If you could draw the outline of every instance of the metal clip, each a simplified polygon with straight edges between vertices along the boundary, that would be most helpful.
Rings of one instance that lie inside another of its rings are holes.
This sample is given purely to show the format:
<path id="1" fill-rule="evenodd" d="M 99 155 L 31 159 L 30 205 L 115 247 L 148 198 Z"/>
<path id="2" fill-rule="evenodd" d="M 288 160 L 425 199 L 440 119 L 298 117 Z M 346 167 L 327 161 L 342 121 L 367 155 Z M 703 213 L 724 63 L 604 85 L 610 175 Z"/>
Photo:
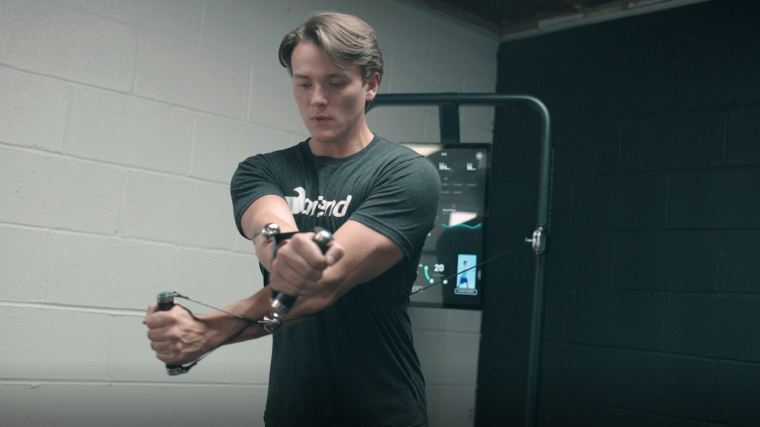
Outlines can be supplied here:
<path id="1" fill-rule="evenodd" d="M 532 244 L 532 248 L 537 255 L 540 255 L 544 253 L 546 248 L 546 235 L 545 231 L 543 227 L 539 227 L 534 231 L 532 239 L 526 238 L 525 241 Z"/>
<path id="2" fill-rule="evenodd" d="M 278 313 L 273 312 L 266 315 L 260 320 L 258 322 L 259 324 L 263 324 L 266 331 L 272 333 L 276 331 L 282 324 L 282 319 Z"/>

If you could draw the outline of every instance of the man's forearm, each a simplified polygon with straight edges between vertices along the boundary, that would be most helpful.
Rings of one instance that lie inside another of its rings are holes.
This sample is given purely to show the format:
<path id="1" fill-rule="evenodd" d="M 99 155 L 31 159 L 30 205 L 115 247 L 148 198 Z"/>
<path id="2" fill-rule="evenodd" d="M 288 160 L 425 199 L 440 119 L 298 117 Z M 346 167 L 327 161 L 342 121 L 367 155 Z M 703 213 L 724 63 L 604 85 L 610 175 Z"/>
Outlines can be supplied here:
<path id="1" fill-rule="evenodd" d="M 219 311 L 215 311 L 198 317 L 209 327 L 207 340 L 209 348 L 216 348 L 244 327 L 246 328 L 233 342 L 239 342 L 257 338 L 268 334 L 260 324 L 254 324 Z M 223 310 L 237 314 L 252 320 L 260 319 L 269 312 L 269 296 L 271 291 L 268 286 L 250 297 L 225 306 Z"/>
<path id="2" fill-rule="evenodd" d="M 242 329 L 246 328 L 240 335 L 229 343 L 235 343 L 258 338 L 271 334 L 264 329 L 262 324 L 253 324 L 230 315 L 219 311 L 215 311 L 198 317 L 209 327 L 207 346 L 209 350 L 217 347 Z M 222 308 L 226 311 L 237 314 L 252 320 L 259 320 L 273 311 L 269 302 L 271 295 L 271 286 L 266 286 L 251 297 L 238 301 Z M 324 295 L 314 295 L 299 298 L 290 312 L 282 317 L 286 318 L 298 317 L 313 314 L 327 307 L 329 303 Z M 278 331 L 297 324 L 301 320 L 284 321 Z"/>
<path id="3" fill-rule="evenodd" d="M 326 268 L 312 294 L 300 294 L 289 314 L 281 316 L 285 319 L 311 315 L 328 307 L 345 293 L 356 285 L 370 280 L 389 268 L 403 257 L 401 250 L 383 235 L 358 223 L 350 222 L 335 233 L 336 241 L 345 241 L 355 248 L 349 256 L 345 256 L 335 264 Z M 260 337 L 269 334 L 260 323 L 246 325 L 245 321 L 220 312 L 215 312 L 200 317 L 207 324 L 210 330 L 209 346 L 218 346 L 243 328 L 247 327 L 233 342 L 239 342 Z M 227 306 L 225 310 L 253 320 L 259 320 L 273 311 L 270 305 L 271 287 L 268 285 L 252 296 Z M 257 253 L 261 253 L 260 259 L 267 255 L 271 256 L 271 243 L 263 240 L 255 241 Z M 284 321 L 278 331 L 297 324 L 298 320 Z"/>

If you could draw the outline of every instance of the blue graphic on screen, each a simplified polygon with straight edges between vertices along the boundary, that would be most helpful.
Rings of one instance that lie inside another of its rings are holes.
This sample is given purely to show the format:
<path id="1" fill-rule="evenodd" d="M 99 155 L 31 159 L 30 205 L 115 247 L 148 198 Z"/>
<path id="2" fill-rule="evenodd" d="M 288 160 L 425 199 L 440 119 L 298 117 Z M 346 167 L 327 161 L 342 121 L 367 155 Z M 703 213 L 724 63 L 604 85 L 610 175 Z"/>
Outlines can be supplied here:
<path id="1" fill-rule="evenodd" d="M 455 294 L 470 294 L 475 295 L 477 294 L 476 283 L 477 269 L 472 267 L 477 266 L 477 255 L 471 254 L 458 254 L 457 272 L 461 272 L 457 276 Z"/>

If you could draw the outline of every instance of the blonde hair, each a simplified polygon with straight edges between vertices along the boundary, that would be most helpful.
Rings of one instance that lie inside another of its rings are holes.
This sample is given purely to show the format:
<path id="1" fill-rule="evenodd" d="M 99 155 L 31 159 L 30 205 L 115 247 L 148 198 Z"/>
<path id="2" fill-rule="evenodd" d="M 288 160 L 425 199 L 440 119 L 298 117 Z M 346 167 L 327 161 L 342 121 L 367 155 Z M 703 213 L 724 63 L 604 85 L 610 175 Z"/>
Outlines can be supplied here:
<path id="1" fill-rule="evenodd" d="M 322 48 L 333 63 L 339 68 L 346 69 L 350 65 L 359 65 L 364 83 L 377 72 L 382 79 L 383 71 L 383 58 L 373 29 L 366 23 L 355 16 L 330 12 L 320 12 L 309 16 L 300 26 L 286 35 L 281 42 L 279 50 L 279 61 L 283 67 L 287 68 L 292 78 L 291 57 L 294 49 L 300 42 L 310 42 Z"/>

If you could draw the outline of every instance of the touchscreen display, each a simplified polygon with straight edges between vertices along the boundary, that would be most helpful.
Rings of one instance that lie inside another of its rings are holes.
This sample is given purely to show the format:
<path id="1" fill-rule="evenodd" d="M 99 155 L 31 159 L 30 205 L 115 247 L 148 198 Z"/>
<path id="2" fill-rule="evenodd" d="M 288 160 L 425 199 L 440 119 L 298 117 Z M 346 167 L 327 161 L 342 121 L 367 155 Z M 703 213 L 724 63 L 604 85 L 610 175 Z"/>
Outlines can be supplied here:
<path id="1" fill-rule="evenodd" d="M 437 169 L 441 183 L 441 196 L 434 227 L 427 237 L 419 263 L 417 279 L 411 292 L 421 291 L 411 296 L 412 306 L 482 309 L 482 292 L 483 280 L 481 268 L 477 265 L 485 258 L 485 236 L 490 165 L 490 144 L 457 143 L 453 144 L 427 144 L 405 143 L 411 148 L 428 158 Z"/>

